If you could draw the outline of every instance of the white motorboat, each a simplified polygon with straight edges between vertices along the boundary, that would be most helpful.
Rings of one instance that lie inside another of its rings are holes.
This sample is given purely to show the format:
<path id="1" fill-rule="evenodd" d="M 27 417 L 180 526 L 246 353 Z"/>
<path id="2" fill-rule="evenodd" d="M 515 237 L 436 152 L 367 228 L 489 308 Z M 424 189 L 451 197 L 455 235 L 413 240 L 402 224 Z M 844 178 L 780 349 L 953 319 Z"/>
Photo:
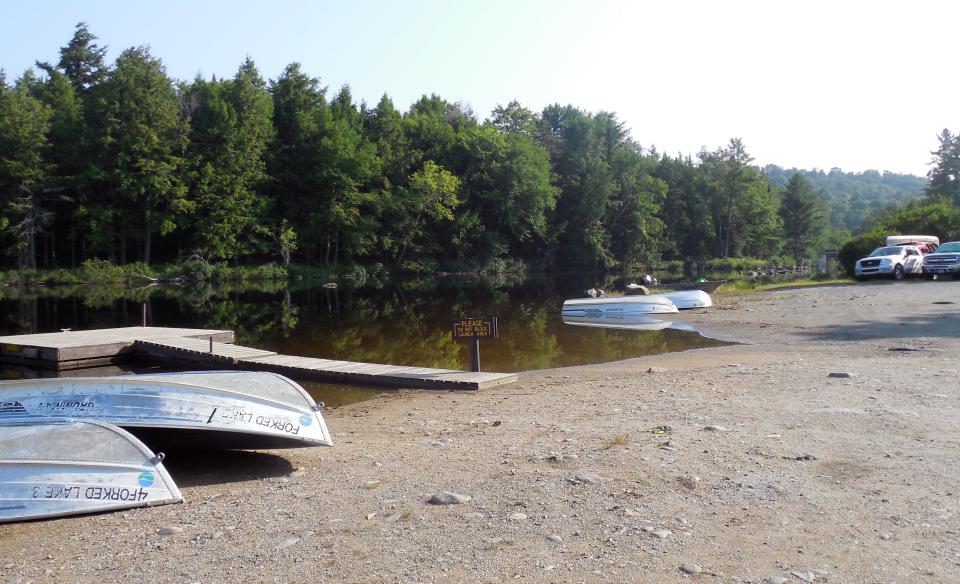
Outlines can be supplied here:
<path id="1" fill-rule="evenodd" d="M 670 299 L 663 295 L 605 297 L 597 298 L 583 298 L 567 300 L 563 303 L 562 312 L 563 317 L 578 316 L 625 315 L 668 314 L 678 312 L 677 308 Z"/>
<path id="2" fill-rule="evenodd" d="M 101 422 L 44 418 L 23 418 L 17 421 L 0 422 L 0 523 L 182 502 L 182 495 L 161 463 L 162 455 L 157 456 L 131 434 L 115 426 Z M 10 403 L 2 400 L 0 407 Z"/>
<path id="3" fill-rule="evenodd" d="M 273 373 L 257 372 L 215 371 L 102 377 L 41 379 L 0 382 L 0 421 L 31 417 L 61 417 L 101 420 L 125 428 L 153 449 L 268 449 L 331 445 L 331 437 L 321 414 L 322 404 L 318 405 L 303 388 L 288 378 Z"/>

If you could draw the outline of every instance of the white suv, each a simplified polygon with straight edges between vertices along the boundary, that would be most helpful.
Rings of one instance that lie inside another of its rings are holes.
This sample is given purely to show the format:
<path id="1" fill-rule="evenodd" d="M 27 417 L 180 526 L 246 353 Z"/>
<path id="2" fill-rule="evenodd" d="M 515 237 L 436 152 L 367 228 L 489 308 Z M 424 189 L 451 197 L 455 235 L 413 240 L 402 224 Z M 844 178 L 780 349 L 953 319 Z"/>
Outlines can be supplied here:
<path id="1" fill-rule="evenodd" d="M 900 245 L 877 248 L 867 257 L 856 261 L 854 277 L 859 280 L 879 276 L 891 277 L 895 280 L 902 280 L 906 274 L 921 274 L 923 269 L 923 255 L 917 246 Z"/>

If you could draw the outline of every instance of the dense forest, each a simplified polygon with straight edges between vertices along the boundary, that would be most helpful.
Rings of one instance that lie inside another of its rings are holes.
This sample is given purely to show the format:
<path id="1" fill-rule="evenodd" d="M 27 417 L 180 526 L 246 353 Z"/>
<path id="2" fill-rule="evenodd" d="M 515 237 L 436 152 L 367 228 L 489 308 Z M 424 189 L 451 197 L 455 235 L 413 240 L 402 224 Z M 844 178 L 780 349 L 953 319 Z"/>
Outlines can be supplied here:
<path id="1" fill-rule="evenodd" d="M 824 202 L 830 227 L 851 232 L 857 231 L 906 203 L 923 197 L 928 180 L 917 176 L 870 170 L 859 173 L 845 172 L 835 167 L 828 172 L 820 170 L 785 169 L 775 165 L 766 165 L 764 172 L 772 184 L 784 186 L 798 172 L 808 180 Z"/>
<path id="2" fill-rule="evenodd" d="M 414 271 L 470 269 L 517 264 L 604 269 L 654 265 L 664 259 L 754 257 L 799 262 L 841 242 L 922 193 L 926 180 L 903 175 L 785 170 L 774 166 L 758 168 L 740 139 L 692 157 L 667 155 L 640 144 L 614 112 L 587 112 L 570 105 L 551 105 L 536 113 L 513 101 L 481 120 L 465 105 L 426 95 L 401 112 L 386 94 L 374 105 L 355 102 L 348 85 L 332 92 L 293 62 L 276 79 L 265 81 L 252 60 L 244 60 L 233 77 L 173 81 L 160 60 L 144 47 L 125 49 L 111 66 L 104 62 L 105 50 L 82 22 L 54 64 L 42 62 L 12 82 L 0 73 L 0 244 L 7 254 L 0 259 L 0 268 L 75 267 L 94 257 L 119 264 L 168 262 L 196 258 L 206 262 L 261 263 L 268 261 L 330 266 L 379 265 Z"/>

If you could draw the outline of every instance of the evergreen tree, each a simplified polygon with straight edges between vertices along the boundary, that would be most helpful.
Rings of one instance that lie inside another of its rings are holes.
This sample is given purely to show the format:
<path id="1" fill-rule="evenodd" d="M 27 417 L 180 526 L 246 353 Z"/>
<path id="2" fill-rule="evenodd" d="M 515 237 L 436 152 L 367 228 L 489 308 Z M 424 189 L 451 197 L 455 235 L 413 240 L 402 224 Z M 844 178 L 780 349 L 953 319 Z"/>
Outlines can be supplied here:
<path id="1" fill-rule="evenodd" d="M 404 181 L 408 172 L 407 165 L 409 161 L 407 156 L 408 142 L 404 132 L 402 116 L 388 96 L 384 94 L 375 108 L 366 113 L 364 124 L 364 134 L 369 142 L 375 145 L 377 155 L 381 163 L 381 188 L 388 192 L 392 185 L 397 185 Z"/>
<path id="2" fill-rule="evenodd" d="M 273 130 L 271 120 L 272 100 L 253 62 L 247 58 L 231 81 L 196 82 L 190 90 L 198 104 L 191 120 L 192 196 L 198 206 L 192 224 L 197 248 L 204 256 L 216 259 L 228 259 L 251 252 L 267 202 L 259 190 L 266 178 L 263 158 Z"/>
<path id="3" fill-rule="evenodd" d="M 81 22 L 76 25 L 75 33 L 67 46 L 60 49 L 60 58 L 58 66 L 70 80 L 77 92 L 84 93 L 89 91 L 105 79 L 108 73 L 104 63 L 106 47 L 100 47 L 94 42 L 98 38 L 91 33 L 85 22 Z"/>
<path id="4" fill-rule="evenodd" d="M 48 147 L 47 135 L 50 122 L 51 109 L 29 94 L 34 81 L 32 75 L 26 75 L 12 89 L 0 81 L 0 224 L 16 252 L 18 268 L 36 268 L 36 238 L 50 219 L 43 190 L 47 185 L 52 169 L 45 159 L 45 152 Z"/>
<path id="5" fill-rule="evenodd" d="M 322 200 L 325 195 L 322 174 L 323 162 L 319 145 L 325 131 L 331 122 L 331 116 L 325 95 L 326 91 L 317 80 L 303 73 L 298 63 L 292 63 L 286 67 L 280 77 L 269 85 L 273 103 L 274 140 L 269 150 L 268 173 L 272 178 L 271 193 L 275 205 L 274 220 L 286 219 L 298 237 L 298 248 L 304 252 L 308 263 L 323 255 L 319 252 L 327 241 L 328 211 Z"/>
<path id="6" fill-rule="evenodd" d="M 363 137 L 363 115 L 356 109 L 348 86 L 344 86 L 330 105 L 331 119 L 319 143 L 321 165 L 318 169 L 322 197 L 317 203 L 326 209 L 326 220 L 323 226 L 324 236 L 324 263 L 338 264 L 343 259 L 353 259 L 374 249 L 379 228 L 378 217 L 380 213 L 375 195 L 371 194 L 371 187 L 375 177 L 380 173 L 379 161 L 376 155 L 376 147 Z"/>
<path id="7" fill-rule="evenodd" d="M 794 260 L 798 265 L 802 259 L 811 256 L 811 246 L 817 239 L 823 230 L 825 222 L 822 212 L 819 199 L 808 180 L 799 173 L 795 173 L 788 182 L 780 203 L 779 214 L 783 224 L 785 250 Z"/>
<path id="8" fill-rule="evenodd" d="M 941 195 L 951 199 L 955 206 L 960 206 L 960 136 L 953 135 L 948 129 L 944 129 L 938 137 L 940 145 L 936 151 L 932 152 L 933 159 L 930 163 L 934 166 L 928 173 L 929 182 L 926 191 L 929 196 L 936 195 Z"/>
<path id="9" fill-rule="evenodd" d="M 147 263 L 151 261 L 153 234 L 169 234 L 176 226 L 175 220 L 178 214 L 188 213 L 192 207 L 185 197 L 187 192 L 181 176 L 187 137 L 186 121 L 182 118 L 178 96 L 164 66 L 143 47 L 126 49 L 117 60 L 116 65 L 106 80 L 94 88 L 97 109 L 94 115 L 100 152 L 98 173 L 107 193 L 113 196 L 110 202 L 119 212 L 114 218 L 113 231 L 119 238 L 121 262 L 125 262 L 126 238 L 130 237 L 142 244 L 141 260 Z"/>

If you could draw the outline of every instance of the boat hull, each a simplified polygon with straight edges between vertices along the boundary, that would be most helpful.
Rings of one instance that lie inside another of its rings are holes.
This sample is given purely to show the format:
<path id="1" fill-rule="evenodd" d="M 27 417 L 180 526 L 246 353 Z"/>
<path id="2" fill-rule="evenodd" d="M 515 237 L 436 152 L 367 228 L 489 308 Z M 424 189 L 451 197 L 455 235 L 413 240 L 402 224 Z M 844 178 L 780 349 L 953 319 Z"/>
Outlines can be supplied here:
<path id="1" fill-rule="evenodd" d="M 65 417 L 100 420 L 115 424 L 129 431 L 153 448 L 174 449 L 265 449 L 302 447 L 333 444 L 317 404 L 299 385 L 280 375 L 262 372 L 194 372 L 185 373 L 106 377 L 43 379 L 0 383 L 0 420 L 30 417 Z"/>
<path id="2" fill-rule="evenodd" d="M 609 315 L 587 316 L 569 316 L 565 315 L 561 318 L 565 324 L 588 327 L 615 329 L 649 331 L 656 331 L 671 327 L 673 322 L 656 319 L 643 315 L 633 315 L 611 314 Z"/>
<path id="3" fill-rule="evenodd" d="M 713 306 L 713 301 L 709 294 L 701 290 L 685 290 L 651 295 L 652 296 L 661 296 L 670 300 L 679 310 L 683 310 L 709 307 Z"/>
<path id="4" fill-rule="evenodd" d="M 25 418 L 15 422 L 0 422 L 0 522 L 31 520 L 181 502 L 182 495 L 157 456 L 132 435 L 113 425 L 92 421 Z"/>
<path id="5" fill-rule="evenodd" d="M 635 316 L 653 314 L 670 314 L 678 311 L 676 306 L 667 298 L 663 296 L 626 296 L 622 297 L 589 298 L 568 300 L 564 302 L 561 314 L 565 317 L 577 316 L 590 317 L 613 315 Z"/>

